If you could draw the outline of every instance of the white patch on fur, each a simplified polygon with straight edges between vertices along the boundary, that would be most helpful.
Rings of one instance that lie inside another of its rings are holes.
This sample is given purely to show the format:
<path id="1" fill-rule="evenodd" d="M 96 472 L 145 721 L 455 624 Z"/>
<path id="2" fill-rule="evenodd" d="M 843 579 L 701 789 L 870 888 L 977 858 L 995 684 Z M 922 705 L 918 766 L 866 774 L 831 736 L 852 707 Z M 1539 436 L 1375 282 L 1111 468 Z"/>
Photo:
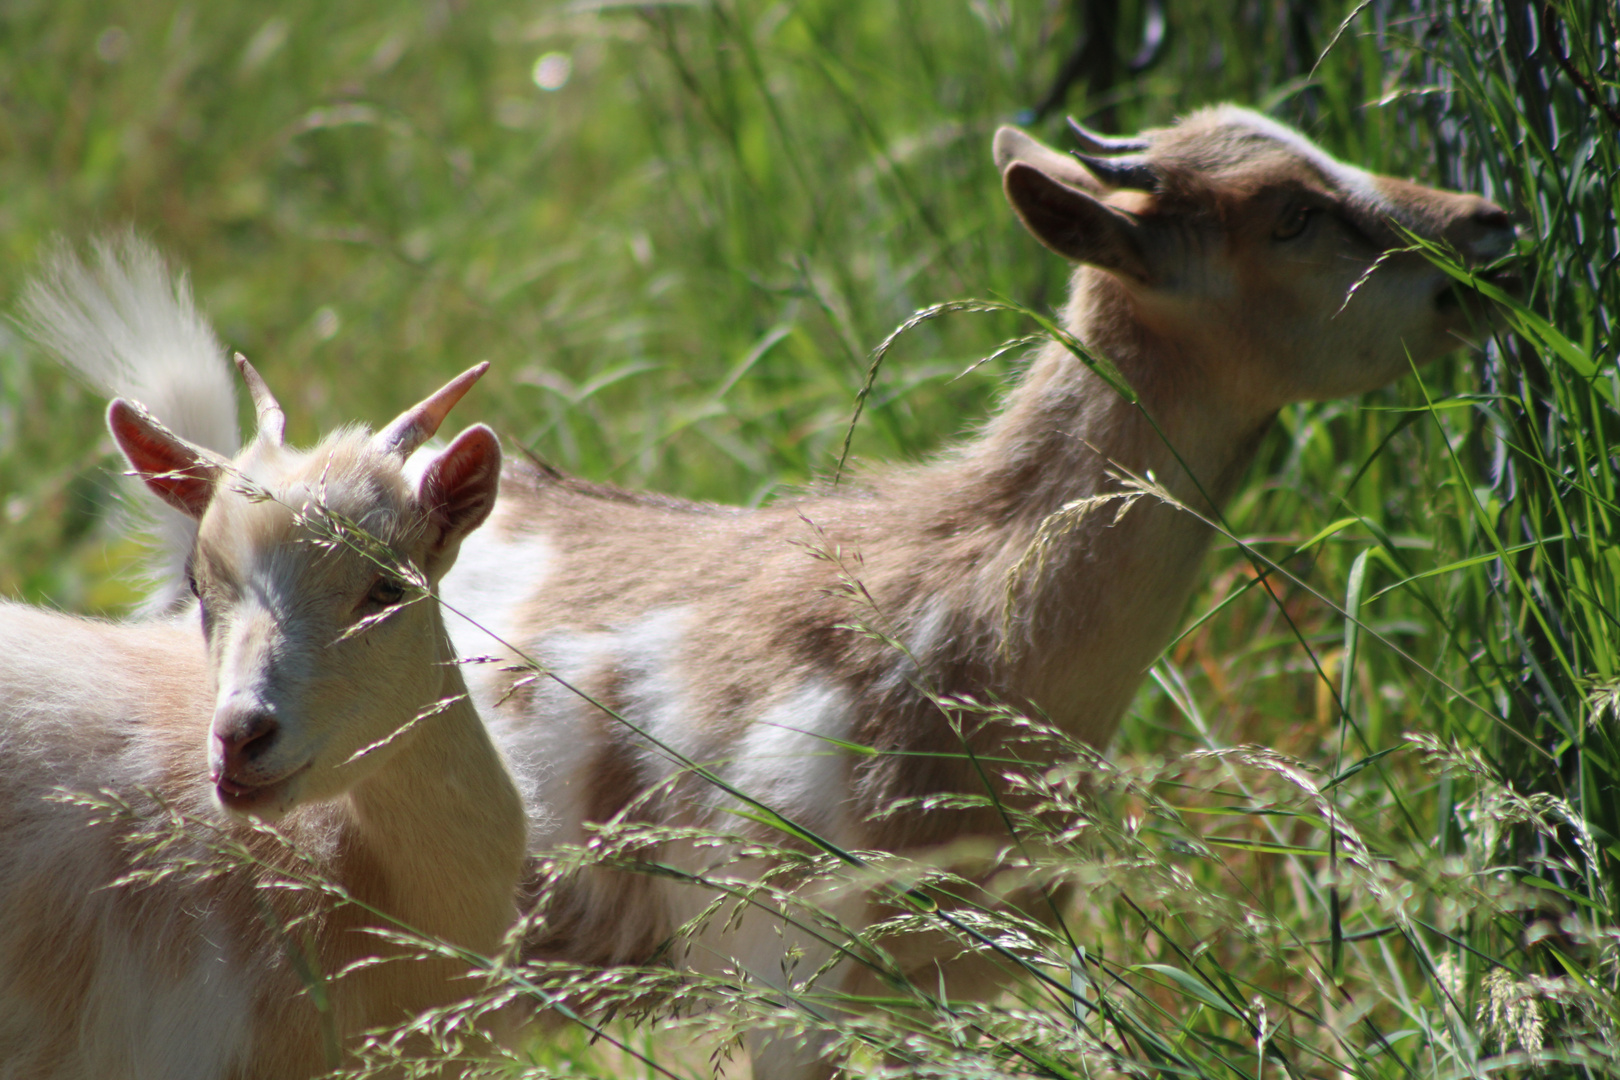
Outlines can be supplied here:
<path id="1" fill-rule="evenodd" d="M 588 693 L 593 677 L 612 668 L 618 672 L 625 717 L 642 730 L 686 755 L 700 752 L 691 721 L 691 702 L 676 670 L 690 615 L 687 607 L 657 609 L 621 627 L 606 631 L 556 632 L 532 642 L 515 642 L 558 677 L 539 676 L 526 716 L 511 707 L 494 710 L 492 701 L 478 700 L 483 715 L 493 718 L 489 728 L 512 766 L 529 812 L 531 850 L 538 850 L 552 843 L 574 839 L 583 816 L 581 799 L 589 789 L 598 746 L 595 734 L 606 720 L 596 706 L 557 679 Z M 680 766 L 655 749 L 645 749 L 641 756 L 649 783 L 668 775 Z"/>
<path id="2" fill-rule="evenodd" d="M 688 694 L 680 672 L 681 658 L 691 613 L 687 607 L 671 607 L 654 610 L 628 624 L 618 635 L 618 664 L 624 676 L 625 715 L 646 733 L 685 757 L 695 757 L 704 751 L 693 725 L 693 697 Z M 645 753 L 654 773 L 661 778 L 683 767 L 660 751 L 651 748 Z"/>
<path id="3" fill-rule="evenodd" d="M 276 623 L 269 604 L 258 603 L 259 596 L 271 596 L 273 605 L 275 581 L 264 582 L 258 574 L 246 581 L 244 592 L 251 598 L 234 609 L 230 622 L 216 633 L 216 641 L 223 636 L 223 644 L 217 646 L 219 658 L 214 678 L 216 689 L 216 712 L 235 698 L 247 709 L 270 710 L 264 692 L 272 677 L 274 655 L 271 644 L 276 640 Z"/>
<path id="4" fill-rule="evenodd" d="M 496 707 L 514 675 L 501 669 L 518 661 L 502 642 L 537 658 L 545 651 L 521 636 L 521 607 L 538 594 L 555 568 L 555 550 L 545 535 L 507 528 L 504 518 L 510 503 L 498 503 L 490 521 L 463 541 L 456 562 L 438 587 L 444 622 L 458 657 L 499 657 L 509 662 L 462 664 L 462 673 L 479 711 L 506 760 L 524 802 L 531 851 L 555 833 L 558 825 L 545 789 L 568 755 L 561 749 L 578 749 L 581 736 L 572 718 L 557 717 L 566 734 L 556 741 L 542 736 L 549 728 L 518 714 L 515 706 Z M 437 451 L 428 447 L 411 457 L 405 468 L 414 486 Z M 555 683 L 541 675 L 535 694 L 538 702 Z"/>
<path id="5" fill-rule="evenodd" d="M 910 630 L 906 634 L 906 651 L 894 653 L 874 689 L 882 693 L 894 692 L 919 676 L 919 664 L 927 666 L 934 650 L 940 644 L 952 607 L 939 597 L 929 597 L 923 604 L 919 612 L 912 618 Z M 999 588 L 999 577 L 994 587 Z"/>
<path id="6" fill-rule="evenodd" d="M 456 562 L 439 586 L 446 626 L 460 657 L 490 655 L 504 652 L 498 638 L 522 648 L 516 636 L 520 631 L 519 615 L 524 604 L 540 593 L 555 564 L 554 548 L 543 534 L 512 531 L 504 527 L 502 511 L 512 504 L 500 504 L 490 522 L 464 539 Z M 473 665 L 465 673 L 476 694 L 482 666 Z M 412 464 L 425 456 L 419 453 Z"/>
<path id="7" fill-rule="evenodd" d="M 920 662 L 926 663 L 936 647 L 940 645 L 947 621 L 953 609 L 951 605 L 936 595 L 926 600 L 914 620 L 907 644 L 909 653 Z M 995 580 L 999 582 L 999 571 Z"/>
<path id="8" fill-rule="evenodd" d="M 493 738 L 506 757 L 524 801 L 528 824 L 529 851 L 543 851 L 554 843 L 580 839 L 578 824 L 582 816 L 578 803 L 575 776 L 592 757 L 591 727 L 586 721 L 590 706 L 547 674 L 537 674 L 526 709 L 519 710 L 516 697 L 499 709 L 483 697 L 476 682 L 474 691 L 481 713 L 486 717 Z M 557 676 L 572 683 L 603 651 L 605 634 L 571 635 L 555 634 L 535 642 L 515 642 Z"/>
<path id="9" fill-rule="evenodd" d="M 848 740 L 851 735 L 851 697 L 843 687 L 815 678 L 802 683 L 793 693 L 765 710 L 749 727 L 734 754 L 726 777 L 740 790 L 789 817 L 819 830 L 828 828 L 841 817 L 843 799 L 848 791 L 848 754 L 827 739 Z"/>

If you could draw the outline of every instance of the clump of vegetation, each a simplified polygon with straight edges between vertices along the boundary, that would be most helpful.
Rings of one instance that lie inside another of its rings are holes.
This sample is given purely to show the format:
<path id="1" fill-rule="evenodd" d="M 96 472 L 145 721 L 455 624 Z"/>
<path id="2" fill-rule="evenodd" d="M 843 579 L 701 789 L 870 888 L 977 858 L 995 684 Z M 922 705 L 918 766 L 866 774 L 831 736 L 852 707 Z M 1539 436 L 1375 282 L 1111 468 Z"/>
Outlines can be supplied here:
<path id="1" fill-rule="evenodd" d="M 987 150 L 993 128 L 1046 99 L 1067 51 L 1107 29 L 1116 79 L 1071 86 L 1067 108 L 1091 122 L 1131 131 L 1211 100 L 1240 99 L 1298 123 L 1347 161 L 1497 198 L 1521 222 L 1524 287 L 1484 342 L 1376 394 L 1286 410 L 1227 520 L 1205 589 L 1106 756 L 986 702 L 940 701 L 957 723 L 1014 725 L 1029 754 L 993 764 L 1019 792 L 988 894 L 936 864 L 716 835 L 709 919 L 766 903 L 887 978 L 888 996 L 848 1013 L 811 971 L 792 971 L 793 992 L 673 969 L 582 971 L 490 958 L 486 998 L 424 1021 L 451 1056 L 471 1015 L 502 1002 L 543 1003 L 585 1025 L 540 1036 L 502 1067 L 517 1075 L 702 1075 L 759 1025 L 818 1034 L 863 1072 L 905 1075 L 1603 1075 L 1615 1072 L 1620 981 L 1620 570 L 1615 312 L 1620 311 L 1620 24 L 1597 0 L 1478 4 L 1169 5 L 1169 33 L 1142 71 L 1128 63 L 1156 5 L 1123 3 L 1105 28 L 1087 5 L 870 3 L 451 6 L 293 1 L 269 11 L 82 2 L 10 7 L 0 45 L 6 259 L 0 289 L 12 296 L 47 235 L 91 221 L 136 223 L 192 268 L 199 299 L 225 332 L 327 425 L 326 400 L 389 414 L 417 370 L 494 359 L 491 421 L 549 461 L 596 479 L 749 503 L 833 471 L 874 347 L 919 308 L 955 297 L 1007 296 L 1039 310 L 1058 303 L 1064 267 L 1026 240 L 1002 202 Z M 0 336 L 0 590 L 96 610 L 128 604 L 124 545 L 104 546 L 99 404 Z M 1020 355 L 997 345 L 1039 328 L 1004 308 L 931 319 L 903 335 L 878 369 L 854 437 L 852 460 L 920 455 L 979 418 Z M 892 944 L 919 929 L 943 934 L 1009 972 L 1007 995 L 961 1003 L 893 972 Z M 556 859 L 558 873 L 598 860 L 644 874 L 645 830 L 624 820 Z M 893 900 L 893 918 L 862 934 L 840 925 L 826 903 L 842 889 L 880 890 Z M 765 853 L 782 867 L 761 881 L 730 873 L 725 860 Z M 1061 144 L 1061 108 L 1030 122 Z"/>

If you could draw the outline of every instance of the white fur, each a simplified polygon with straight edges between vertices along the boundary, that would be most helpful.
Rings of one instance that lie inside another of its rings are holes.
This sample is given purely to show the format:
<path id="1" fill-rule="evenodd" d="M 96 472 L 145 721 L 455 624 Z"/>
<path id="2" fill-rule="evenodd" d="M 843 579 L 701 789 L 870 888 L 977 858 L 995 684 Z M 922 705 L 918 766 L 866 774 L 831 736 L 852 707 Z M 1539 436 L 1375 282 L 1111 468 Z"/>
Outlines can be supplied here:
<path id="1" fill-rule="evenodd" d="M 372 600 L 386 580 L 367 556 L 329 544 L 290 508 L 304 508 L 315 486 L 334 513 L 384 530 L 398 557 L 441 576 L 495 498 L 500 451 L 489 429 L 469 429 L 430 463 L 433 500 L 402 479 L 399 452 L 361 430 L 343 432 L 308 454 L 256 439 L 238 466 L 221 471 L 197 448 L 175 443 L 122 405 L 109 418 L 132 463 L 149 479 L 191 475 L 205 492 L 179 500 L 199 518 L 193 567 L 209 612 L 206 635 L 172 623 L 107 624 L 0 602 L 0 935 L 0 1079 L 296 1080 L 326 1072 L 323 1037 L 287 943 L 328 980 L 337 1035 L 351 1049 L 361 1030 L 394 1024 L 472 993 L 462 962 L 440 957 L 373 965 L 334 977 L 357 960 L 401 951 L 365 932 L 385 916 L 463 949 L 492 954 L 515 917 L 525 829 L 522 800 L 470 701 L 436 604 Z M 166 288 L 157 257 L 131 240 L 118 261 L 103 247 L 102 277 L 60 262 L 32 310 L 56 342 L 107 343 L 97 362 L 119 379 L 116 362 L 162 358 L 159 382 L 203 358 L 205 329 L 182 293 Z M 117 825 L 60 793 L 111 793 L 141 829 L 164 831 L 171 811 L 184 814 L 190 829 L 163 857 L 164 875 L 119 880 L 154 867 Z M 286 856 L 240 819 L 248 814 L 279 822 L 300 855 L 296 871 L 338 884 L 360 903 L 339 909 L 314 895 L 270 889 Z M 212 862 L 202 835 L 248 846 L 262 862 L 195 877 L 183 861 Z M 283 904 L 300 925 L 286 938 L 268 904 Z M 244 496 L 237 475 L 253 475 L 270 498 Z"/>
<path id="2" fill-rule="evenodd" d="M 637 721 L 647 733 L 684 757 L 695 758 L 703 755 L 702 742 L 690 726 L 694 694 L 688 683 L 682 655 L 694 613 L 680 606 L 652 610 L 614 634 L 613 647 L 617 663 L 626 674 L 624 715 Z M 650 772 L 660 780 L 683 766 L 650 746 L 645 754 Z"/>
<path id="3" fill-rule="evenodd" d="M 529 644 L 520 640 L 519 616 L 522 603 L 544 586 L 555 560 L 544 536 L 508 531 L 498 508 L 488 525 L 463 541 L 454 573 L 440 584 L 440 597 L 446 613 L 446 625 L 457 653 L 463 662 L 463 672 L 513 770 L 528 813 L 532 845 L 553 831 L 555 820 L 546 782 L 565 766 L 549 740 L 535 739 L 527 725 L 510 723 L 507 711 L 494 708 L 502 693 L 497 685 L 508 677 L 502 669 L 520 661 L 506 646 L 525 650 Z"/>
<path id="4" fill-rule="evenodd" d="M 828 740 L 850 741 L 853 718 L 849 694 L 841 688 L 818 679 L 809 679 L 780 701 L 766 709 L 746 731 L 725 771 L 729 783 L 769 805 L 794 809 L 810 827 L 825 831 L 841 821 L 841 794 L 848 791 L 848 754 Z"/>
<path id="5" fill-rule="evenodd" d="M 203 910 L 174 912 L 171 919 L 193 925 L 184 938 L 191 955 L 179 980 L 166 973 L 177 960 L 155 940 L 119 932 L 130 891 L 107 888 L 124 867 L 96 849 L 97 831 L 84 829 L 82 812 L 41 802 L 54 785 L 73 792 L 106 787 L 135 792 L 161 782 L 165 771 L 155 746 L 132 738 L 110 759 L 82 746 L 84 738 L 127 716 L 134 725 L 162 689 L 147 686 L 141 674 L 86 650 L 83 632 L 97 625 L 0 603 L 0 753 L 7 776 L 0 777 L 0 800 L 9 826 L 0 865 L 0 938 L 28 930 L 30 912 L 15 907 L 42 875 L 75 874 L 83 883 L 82 912 L 62 910 L 104 930 L 89 943 L 95 976 L 85 997 L 74 1005 L 79 1032 L 73 1054 L 42 1074 L 31 1050 L 38 1033 L 61 1021 L 47 1002 L 21 988 L 15 966 L 0 963 L 0 1078 L 47 1075 L 55 1080 L 111 1076 L 216 1079 L 243 1065 L 251 1048 L 248 997 L 238 971 L 243 959 L 220 947 L 221 927 Z M 49 967 L 63 959 L 41 955 L 37 963 Z M 149 633 L 176 636 L 182 631 L 154 627 Z M 53 640 L 52 630 L 71 632 L 67 639 Z"/>
<path id="6" fill-rule="evenodd" d="M 130 233 L 94 243 L 94 266 L 86 267 L 65 246 L 58 249 L 24 291 L 21 305 L 24 321 L 34 338 L 83 381 L 109 397 L 124 397 L 138 402 L 181 438 L 229 458 L 241 445 L 236 420 L 235 373 L 208 321 L 197 311 L 186 278 L 172 275 L 155 249 Z M 147 615 L 171 611 L 185 602 L 184 562 L 195 536 L 195 521 L 154 500 L 142 499 L 135 504 L 148 519 L 156 541 L 150 573 L 153 585 L 142 608 Z"/>
<path id="7" fill-rule="evenodd" d="M 224 927 L 200 926 L 198 952 L 183 978 L 173 983 L 135 948 L 138 944 L 120 936 L 104 939 L 101 965 L 120 974 L 98 984 L 96 997 L 85 1011 L 86 1027 L 83 1041 L 88 1075 L 129 1077 L 133 1080 L 212 1080 L 244 1065 L 251 1050 L 250 1000 L 240 979 L 232 979 L 232 958 L 213 941 L 224 937 Z"/>
<path id="8" fill-rule="evenodd" d="M 625 627 L 601 632 L 548 636 L 537 641 L 513 642 L 550 673 L 536 676 L 530 712 L 488 705 L 492 732 L 521 778 L 531 817 L 531 842 L 537 850 L 554 841 L 581 841 L 582 807 L 592 781 L 590 753 L 597 741 L 590 733 L 599 713 L 575 689 L 588 692 L 592 677 L 613 667 L 623 672 L 628 714 L 650 735 L 686 755 L 699 750 L 682 720 L 688 710 L 685 692 L 677 678 L 676 654 L 687 615 L 683 608 L 657 610 Z M 638 739 L 638 756 L 648 782 L 665 778 L 680 766 L 655 748 Z M 533 723 L 536 711 L 548 718 L 544 725 Z"/>

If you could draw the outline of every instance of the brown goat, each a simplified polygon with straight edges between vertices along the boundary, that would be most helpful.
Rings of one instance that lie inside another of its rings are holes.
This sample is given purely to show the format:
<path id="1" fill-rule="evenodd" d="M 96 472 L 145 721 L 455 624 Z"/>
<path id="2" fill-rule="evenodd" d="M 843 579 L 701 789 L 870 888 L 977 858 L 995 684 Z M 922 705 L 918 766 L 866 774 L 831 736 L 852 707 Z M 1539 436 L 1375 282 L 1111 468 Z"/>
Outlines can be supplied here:
<path id="1" fill-rule="evenodd" d="M 733 785 L 848 849 L 912 850 L 1002 828 L 990 815 L 914 811 L 873 818 L 899 799 L 983 789 L 943 712 L 919 688 L 1010 703 L 1100 747 L 1108 742 L 1148 667 L 1175 631 L 1212 531 L 1190 514 L 1152 499 L 1051 532 L 1038 579 L 1024 582 L 1010 626 L 1003 616 L 1009 578 L 1051 516 L 1087 498 L 1119 490 L 1117 471 L 1154 476 L 1182 503 L 1208 514 L 1229 499 L 1281 405 L 1372 390 L 1455 345 L 1470 316 L 1447 276 L 1406 246 L 1398 227 L 1453 245 L 1473 262 L 1505 255 L 1515 234 L 1504 210 L 1483 199 L 1369 174 L 1336 161 L 1293 131 L 1247 110 L 1225 106 L 1123 144 L 1091 138 L 1086 162 L 1061 154 L 1010 128 L 998 132 L 994 151 L 1009 202 L 1038 240 L 1078 264 L 1062 326 L 1115 366 L 1142 400 L 1139 411 L 1060 344 L 1047 345 L 981 435 L 925 466 L 875 471 L 862 484 L 750 512 L 633 494 L 534 470 L 514 473 L 488 530 L 444 587 L 446 599 L 690 760 L 714 763 Z M 583 825 L 607 820 L 679 768 L 633 732 L 555 681 L 523 686 L 490 715 L 520 774 L 540 783 L 536 804 L 554 825 L 541 844 L 584 840 Z M 638 961 L 706 900 L 699 890 L 604 871 L 559 894 L 536 952 L 596 962 Z M 783 979 L 784 938 L 762 917 L 703 945 L 773 983 Z M 690 781 L 640 811 L 670 823 L 721 823 L 729 798 Z M 777 1044 L 755 1046 L 756 1076 L 776 1078 L 814 1069 L 805 1050 Z M 834 565 L 806 547 L 841 550 L 876 610 L 852 609 Z M 893 631 L 905 652 L 840 626 L 862 619 Z M 872 746 L 875 758 L 838 753 L 827 738 Z M 509 688 L 495 680 L 476 689 L 491 704 Z M 826 954 L 802 939 L 805 973 Z M 697 853 L 664 852 L 660 857 L 701 867 Z"/>

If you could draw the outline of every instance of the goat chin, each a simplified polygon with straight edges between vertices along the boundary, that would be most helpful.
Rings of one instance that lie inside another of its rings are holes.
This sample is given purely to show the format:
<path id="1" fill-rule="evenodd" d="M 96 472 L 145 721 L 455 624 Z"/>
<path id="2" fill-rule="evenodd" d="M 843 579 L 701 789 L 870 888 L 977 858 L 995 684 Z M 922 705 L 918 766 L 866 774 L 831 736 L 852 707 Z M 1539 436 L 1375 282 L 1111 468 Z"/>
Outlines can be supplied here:
<path id="1" fill-rule="evenodd" d="M 725 795 L 681 776 L 668 751 L 717 765 L 730 782 L 844 848 L 920 851 L 1000 830 L 999 820 L 967 811 L 875 813 L 907 798 L 982 789 L 935 695 L 1006 701 L 1097 747 L 1109 741 L 1145 670 L 1176 628 L 1211 535 L 1203 521 L 1235 492 L 1277 410 L 1289 402 L 1369 391 L 1450 347 L 1471 316 L 1470 305 L 1438 302 L 1451 286 L 1423 258 L 1403 251 L 1407 229 L 1487 263 L 1511 249 L 1514 231 L 1502 209 L 1482 199 L 1374 175 L 1335 160 L 1296 132 L 1250 111 L 1224 105 L 1126 141 L 1087 136 L 1092 165 L 1007 128 L 993 146 L 1009 203 L 1037 240 L 1076 264 L 1062 326 L 1133 388 L 1131 401 L 1059 343 L 1044 347 L 979 436 L 921 467 L 872 470 L 863 483 L 747 511 L 619 490 L 538 468 L 512 467 L 489 527 L 471 537 L 442 588 L 463 653 L 499 653 L 511 641 L 561 679 L 524 682 L 490 664 L 473 677 L 472 690 L 519 775 L 536 855 L 623 811 L 660 784 L 670 790 L 636 811 L 669 825 L 735 825 Z M 639 962 L 711 897 L 701 889 L 600 871 L 547 891 L 546 936 L 530 943 L 530 954 L 596 963 Z M 779 983 L 788 948 L 807 972 L 827 958 L 826 948 L 755 912 L 713 933 L 693 953 Z M 755 1076 L 777 1080 L 823 1071 L 815 1044 L 761 1044 L 755 1048 Z M 715 857 L 672 846 L 657 857 L 695 870 Z M 865 621 L 880 625 L 904 650 L 847 627 Z M 606 704 L 662 746 L 660 752 L 591 702 Z M 859 896 L 838 901 L 853 925 L 870 916 Z M 974 750 L 992 752 L 1001 734 L 990 728 L 971 737 Z M 878 755 L 846 755 L 840 743 L 863 743 Z"/>

